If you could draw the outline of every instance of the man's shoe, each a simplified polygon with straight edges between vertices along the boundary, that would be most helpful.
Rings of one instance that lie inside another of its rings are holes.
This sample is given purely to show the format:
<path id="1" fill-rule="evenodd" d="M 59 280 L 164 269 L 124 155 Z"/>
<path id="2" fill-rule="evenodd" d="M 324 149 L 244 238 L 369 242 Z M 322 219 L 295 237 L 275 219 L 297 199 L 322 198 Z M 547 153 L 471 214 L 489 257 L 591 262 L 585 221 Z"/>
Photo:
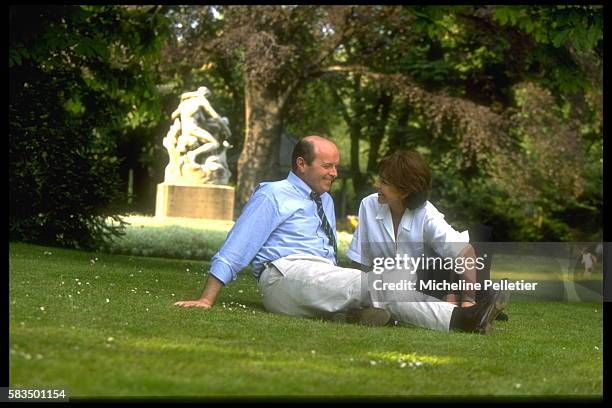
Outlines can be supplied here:
<path id="1" fill-rule="evenodd" d="M 387 310 L 379 308 L 364 308 L 362 309 L 353 309 L 343 312 L 334 313 L 331 318 L 332 321 L 370 326 L 374 327 L 385 326 L 391 321 L 391 315 Z"/>
<path id="2" fill-rule="evenodd" d="M 508 321 L 508 317 L 507 313 L 501 311 L 495 319 L 497 321 Z"/>
<path id="3" fill-rule="evenodd" d="M 478 309 L 476 327 L 475 331 L 482 334 L 490 334 L 492 330 L 492 323 L 496 318 L 506 307 L 509 299 L 509 293 L 506 291 L 489 291 L 484 299 L 477 304 Z"/>

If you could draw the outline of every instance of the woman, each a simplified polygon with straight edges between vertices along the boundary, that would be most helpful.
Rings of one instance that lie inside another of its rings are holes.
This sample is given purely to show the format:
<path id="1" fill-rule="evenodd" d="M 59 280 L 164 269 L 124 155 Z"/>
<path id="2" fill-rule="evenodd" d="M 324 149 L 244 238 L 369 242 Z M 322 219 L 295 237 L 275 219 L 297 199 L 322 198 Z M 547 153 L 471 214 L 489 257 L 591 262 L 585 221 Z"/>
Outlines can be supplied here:
<path id="1" fill-rule="evenodd" d="M 475 291 L 472 286 L 476 281 L 476 269 L 478 265 L 474 249 L 470 244 L 468 231 L 458 232 L 444 220 L 444 215 L 437 210 L 428 200 L 431 187 L 431 171 L 419 153 L 412 151 L 398 151 L 380 160 L 379 166 L 379 177 L 375 184 L 378 192 L 364 198 L 361 203 L 359 211 L 359 222 L 348 251 L 348 256 L 363 270 L 371 270 L 376 261 L 382 258 L 393 258 L 405 262 L 400 266 L 410 270 L 403 274 L 409 280 L 415 282 L 416 290 L 434 295 L 438 293 L 442 299 L 459 306 L 472 306 L 475 302 Z M 445 291 L 425 290 L 419 285 L 427 282 L 423 278 L 428 270 L 430 278 L 433 268 L 436 282 L 460 283 L 461 287 L 468 289 Z M 453 264 L 455 270 L 445 269 Z M 441 272 L 443 258 L 445 270 Z"/>

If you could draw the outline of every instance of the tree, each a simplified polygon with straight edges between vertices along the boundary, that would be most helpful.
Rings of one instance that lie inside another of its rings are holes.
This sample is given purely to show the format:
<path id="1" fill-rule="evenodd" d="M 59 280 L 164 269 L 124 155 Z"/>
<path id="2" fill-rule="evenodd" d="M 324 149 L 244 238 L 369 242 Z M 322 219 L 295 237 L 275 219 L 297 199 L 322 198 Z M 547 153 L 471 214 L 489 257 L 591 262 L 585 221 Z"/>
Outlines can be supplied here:
<path id="1" fill-rule="evenodd" d="M 144 120 L 156 102 L 152 80 L 147 67 L 155 56 L 165 32 L 165 19 L 157 7 L 75 6 L 11 6 L 9 13 L 10 32 L 9 65 L 10 72 L 9 121 L 10 232 L 11 238 L 38 242 L 92 248 L 97 240 L 121 234 L 123 224 L 114 207 L 118 191 L 116 174 L 117 160 L 114 156 L 115 139 L 121 128 Z M 107 216 L 116 222 L 107 225 Z"/>
<path id="2" fill-rule="evenodd" d="M 244 84 L 245 104 L 245 141 L 238 164 L 239 171 L 237 183 L 236 199 L 239 205 L 244 204 L 258 182 L 268 176 L 277 156 L 284 116 L 289 102 L 298 90 L 303 89 L 309 79 L 320 75 L 322 66 L 329 63 L 339 46 L 357 30 L 366 30 L 370 18 L 367 12 L 356 15 L 357 8 L 350 6 L 229 6 L 225 7 L 204 7 L 187 11 L 191 23 L 197 20 L 198 24 L 184 24 L 184 52 L 200 51 L 202 59 L 230 61 L 242 68 Z M 365 7 L 368 9 L 391 12 L 381 7 Z"/>
<path id="3" fill-rule="evenodd" d="M 507 193 L 522 184 L 527 195 L 534 177 L 515 169 L 526 154 L 527 129 L 539 129 L 544 124 L 515 126 L 523 106 L 518 96 L 527 82 L 551 92 L 561 127 L 574 120 L 590 129 L 578 139 L 580 143 L 601 140 L 601 115 L 598 85 L 599 69 L 587 70 L 587 65 L 576 63 L 585 55 L 596 61 L 602 53 L 601 7 L 530 6 L 221 6 L 183 8 L 182 51 L 202 64 L 213 64 L 238 68 L 245 95 L 245 139 L 238 165 L 237 202 L 244 203 L 258 181 L 267 177 L 275 159 L 281 130 L 290 118 L 288 105 L 302 97 L 314 81 L 325 80 L 351 135 L 351 164 L 358 190 L 368 179 L 359 172 L 359 139 L 368 139 L 370 147 L 367 167 L 372 170 L 380 152 L 402 146 L 417 147 L 445 165 L 440 170 L 451 177 L 456 186 L 465 185 L 464 180 L 475 183 L 490 179 L 491 191 Z M 534 143 L 530 148 L 540 150 L 555 143 Z M 571 143 L 570 139 L 560 138 L 558 142 Z M 555 191 L 549 190 L 546 196 L 550 199 Z M 574 119 L 562 112 L 567 108 Z M 536 238 L 537 234 L 522 235 Z"/>
<path id="4" fill-rule="evenodd" d="M 566 213 L 579 197 L 585 180 L 583 175 L 585 147 L 601 139 L 600 74 L 601 63 L 596 61 L 602 42 L 602 19 L 596 8 L 533 7 L 513 7 L 509 10 L 495 7 L 406 7 L 415 17 L 408 32 L 399 37 L 391 30 L 386 49 L 364 63 L 357 59 L 342 61 L 326 70 L 355 78 L 357 73 L 387 87 L 399 107 L 391 117 L 389 146 L 416 145 L 432 156 L 431 162 L 445 163 L 444 177 L 461 185 L 462 194 L 482 197 L 486 194 L 511 195 L 501 206 L 521 205 L 513 221 L 518 225 L 536 227 L 513 236 L 518 239 L 568 239 L 568 230 L 555 214 Z M 539 101 L 547 110 L 541 120 L 535 115 L 525 115 L 525 103 L 520 96 L 528 83 L 537 84 L 538 93 L 551 91 L 554 99 L 540 97 Z M 495 17 L 504 12 L 532 21 L 530 32 L 524 32 L 521 28 L 507 27 Z M 409 141 L 398 136 L 409 118 L 427 132 L 409 132 Z M 585 70 L 585 65 L 575 63 L 577 49 L 594 62 L 596 69 Z M 470 183 L 486 183 L 483 177 L 492 178 L 494 190 L 470 190 Z M 551 172 L 550 161 L 567 156 L 565 165 Z M 343 114 L 350 126 L 361 106 Z M 486 215 L 488 209 L 472 205 L 477 211 L 470 218 Z M 356 103 L 367 106 L 367 100 L 353 92 Z M 533 171 L 548 165 L 549 169 L 538 178 Z M 533 34 L 535 27 L 547 36 Z M 343 82 L 336 79 L 331 84 L 342 86 Z M 561 30 L 563 42 L 555 41 Z M 552 180 L 550 173 L 556 173 L 557 180 Z M 448 191 L 456 190 L 445 182 Z M 370 154 L 376 154 L 376 148 L 370 148 Z M 528 164 L 519 168 L 516 163 Z"/>

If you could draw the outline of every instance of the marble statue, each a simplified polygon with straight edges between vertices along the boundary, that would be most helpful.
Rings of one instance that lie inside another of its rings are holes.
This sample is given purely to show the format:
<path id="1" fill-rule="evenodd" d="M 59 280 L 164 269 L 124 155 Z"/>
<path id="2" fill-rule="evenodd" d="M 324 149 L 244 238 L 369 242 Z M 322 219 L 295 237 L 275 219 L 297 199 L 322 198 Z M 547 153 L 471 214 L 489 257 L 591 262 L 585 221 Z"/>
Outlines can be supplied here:
<path id="1" fill-rule="evenodd" d="M 207 98 L 212 94 L 206 87 L 199 87 L 196 91 L 183 93 L 180 98 L 180 103 L 171 116 L 174 121 L 163 141 L 163 146 L 167 149 L 170 159 L 165 171 L 165 183 L 196 185 L 207 184 L 227 184 L 231 175 L 227 165 L 226 152 L 231 146 L 227 140 L 231 135 L 228 119 L 219 115 L 211 105 Z"/>

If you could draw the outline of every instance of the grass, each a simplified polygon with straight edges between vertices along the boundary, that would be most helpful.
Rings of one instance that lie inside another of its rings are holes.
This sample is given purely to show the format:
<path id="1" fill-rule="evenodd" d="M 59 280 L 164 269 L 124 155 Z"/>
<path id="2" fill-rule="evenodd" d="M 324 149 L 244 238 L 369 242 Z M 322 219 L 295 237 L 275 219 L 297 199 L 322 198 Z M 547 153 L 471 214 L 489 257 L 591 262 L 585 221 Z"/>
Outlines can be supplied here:
<path id="1" fill-rule="evenodd" d="M 310 396 L 535 396 L 561 397 L 574 396 L 602 398 L 602 303 L 534 302 L 511 302 L 508 310 L 509 322 L 497 322 L 493 336 L 483 336 L 461 333 L 443 333 L 407 326 L 372 328 L 270 314 L 264 311 L 254 280 L 247 271 L 222 291 L 216 307 L 208 311 L 173 307 L 174 301 L 199 297 L 208 263 L 187 260 L 115 255 L 13 243 L 9 247 L 10 291 L 10 387 L 68 388 L 71 398 L 113 397 Z"/>

